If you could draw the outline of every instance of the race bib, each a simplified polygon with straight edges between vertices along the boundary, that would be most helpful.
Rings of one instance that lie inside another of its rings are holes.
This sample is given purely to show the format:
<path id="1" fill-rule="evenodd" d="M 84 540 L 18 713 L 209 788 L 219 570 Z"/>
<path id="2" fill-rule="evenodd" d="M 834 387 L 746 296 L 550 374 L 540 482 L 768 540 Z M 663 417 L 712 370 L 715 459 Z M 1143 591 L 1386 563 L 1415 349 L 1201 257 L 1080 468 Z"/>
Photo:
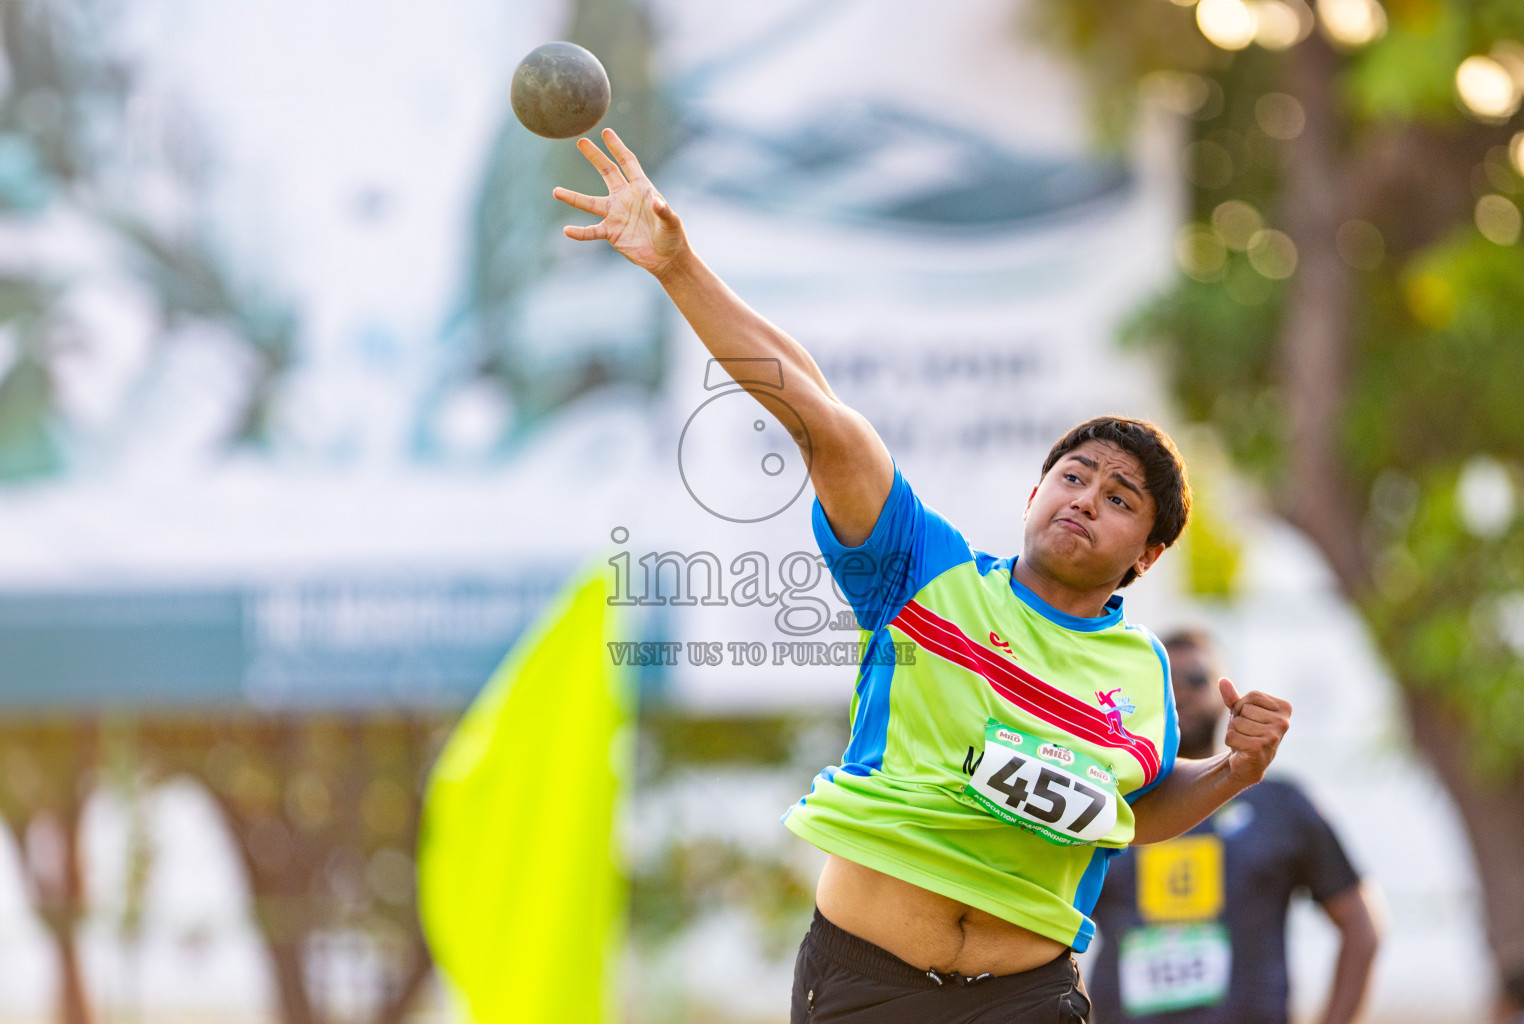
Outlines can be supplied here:
<path id="1" fill-rule="evenodd" d="M 1226 930 L 1220 923 L 1147 927 L 1129 931 L 1122 936 L 1118 951 L 1120 994 L 1127 1016 L 1138 1017 L 1195 1007 L 1215 1005 L 1226 997 L 1231 973 L 1231 946 Z"/>
<path id="2" fill-rule="evenodd" d="M 987 724 L 984 750 L 964 790 L 986 810 L 1003 821 L 1025 828 L 1058 845 L 1082 845 L 1096 842 L 1113 830 L 1117 820 L 1117 796 L 1115 776 L 1086 754 L 1035 737 L 990 719 Z"/>

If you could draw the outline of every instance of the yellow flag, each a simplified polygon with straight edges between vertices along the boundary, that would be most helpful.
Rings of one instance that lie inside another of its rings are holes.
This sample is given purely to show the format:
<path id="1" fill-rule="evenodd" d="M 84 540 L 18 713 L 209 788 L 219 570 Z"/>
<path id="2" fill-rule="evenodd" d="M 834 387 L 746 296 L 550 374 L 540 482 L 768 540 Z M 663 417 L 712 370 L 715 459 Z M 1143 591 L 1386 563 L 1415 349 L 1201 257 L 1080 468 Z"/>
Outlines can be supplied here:
<path id="1" fill-rule="evenodd" d="M 612 1016 L 615 973 L 622 944 L 626 891 L 615 843 L 615 821 L 628 771 L 630 702 L 626 678 L 610 664 L 611 616 L 602 572 L 576 582 L 511 650 L 454 730 L 433 770 L 424 805 L 418 862 L 420 917 L 436 962 L 474 1024 L 601 1024 Z"/>

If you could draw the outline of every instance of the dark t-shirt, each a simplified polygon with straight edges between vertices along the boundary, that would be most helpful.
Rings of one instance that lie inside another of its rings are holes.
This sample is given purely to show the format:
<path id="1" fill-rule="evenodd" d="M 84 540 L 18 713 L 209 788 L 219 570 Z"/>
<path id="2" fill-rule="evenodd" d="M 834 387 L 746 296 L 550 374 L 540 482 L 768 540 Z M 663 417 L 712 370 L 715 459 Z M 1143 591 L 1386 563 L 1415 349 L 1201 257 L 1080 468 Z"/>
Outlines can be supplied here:
<path id="1" fill-rule="evenodd" d="M 1101 943 L 1085 979 L 1094 1003 L 1091 1024 L 1282 1024 L 1287 1021 L 1286 915 L 1292 895 L 1302 888 L 1321 903 L 1346 891 L 1360 880 L 1329 825 L 1295 784 L 1268 779 L 1244 792 L 1186 835 L 1167 842 L 1129 849 L 1114 858 L 1093 915 Z M 1124 1014 L 1123 988 L 1135 1016 Z"/>

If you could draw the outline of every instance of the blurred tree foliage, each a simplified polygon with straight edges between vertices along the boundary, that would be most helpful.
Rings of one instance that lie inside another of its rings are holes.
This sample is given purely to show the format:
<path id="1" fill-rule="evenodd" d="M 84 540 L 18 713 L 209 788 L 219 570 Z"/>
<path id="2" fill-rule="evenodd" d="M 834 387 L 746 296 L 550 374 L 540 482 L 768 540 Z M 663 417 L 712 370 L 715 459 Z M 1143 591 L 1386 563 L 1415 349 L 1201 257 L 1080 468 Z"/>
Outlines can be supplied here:
<path id="1" fill-rule="evenodd" d="M 183 195 L 194 198 L 201 169 L 194 155 L 197 130 L 181 111 L 164 137 L 146 138 L 128 124 L 128 108 L 135 95 L 135 70 L 116 44 L 124 7 L 113 0 L 15 0 L 0 5 L 0 226 L 10 249 L 0 277 L 0 480 L 50 474 L 64 468 L 71 424 L 58 399 L 60 363 L 99 343 L 70 322 L 66 296 L 85 272 L 41 257 L 28 241 L 34 228 L 50 229 L 93 245 L 120 263 L 120 273 L 146 292 L 158 307 L 160 343 L 187 322 L 201 321 L 221 327 L 252 356 L 253 374 L 231 443 L 263 440 L 274 386 L 293 358 L 294 319 L 289 311 L 238 281 L 196 224 L 152 214 L 138 187 L 156 175 L 164 174 Z"/>
<path id="2" fill-rule="evenodd" d="M 1495 963 L 1513 1001 L 1524 1006 L 1524 583 L 1524 522 L 1515 506 L 1524 480 L 1524 263 L 1518 246 L 1524 146 L 1518 109 L 1524 90 L 1524 7 L 1515 0 L 1320 0 L 1315 10 L 1297 0 L 1115 3 L 1110 0 L 1038 0 L 1039 31 L 1076 57 L 1094 86 L 1099 134 L 1114 145 L 1125 139 L 1142 96 L 1183 114 L 1190 219 L 1177 239 L 1180 276 L 1127 329 L 1127 340 L 1159 351 L 1184 415 L 1213 428 L 1239 469 L 1260 483 L 1274 508 L 1318 545 L 1347 597 L 1360 609 L 1403 692 L 1414 737 L 1456 800 L 1477 858 Z"/>
<path id="3" fill-rule="evenodd" d="M 286 1024 L 320 1024 L 337 1019 L 399 1024 L 411 1011 L 433 967 L 417 917 L 415 884 L 418 825 L 426 776 L 447 731 L 447 718 L 420 716 L 250 716 L 215 721 L 155 722 L 144 726 L 163 773 L 184 772 L 204 784 L 221 811 L 244 867 L 253 898 L 254 917 L 270 952 L 280 1018 Z M 365 950 L 369 977 L 355 983 L 356 944 Z"/>
<path id="4" fill-rule="evenodd" d="M 10 715 L 0 726 L 0 826 L 10 833 L 35 911 L 58 955 L 57 1019 L 64 1024 L 89 1024 L 98 1018 L 78 944 L 82 928 L 101 913 L 107 894 L 87 894 L 80 824 L 92 796 L 110 790 L 128 811 L 126 868 L 117 929 L 127 947 L 141 938 L 145 893 L 157 869 L 141 799 L 172 777 L 191 778 L 203 786 L 222 815 L 251 895 L 253 916 L 270 958 L 274 1002 L 282 1024 L 323 1024 L 334 1021 L 399 1024 L 414 1010 L 433 967 L 417 920 L 414 853 L 424 784 L 450 723 L 448 715 L 274 716 L 226 715 L 31 719 Z"/>

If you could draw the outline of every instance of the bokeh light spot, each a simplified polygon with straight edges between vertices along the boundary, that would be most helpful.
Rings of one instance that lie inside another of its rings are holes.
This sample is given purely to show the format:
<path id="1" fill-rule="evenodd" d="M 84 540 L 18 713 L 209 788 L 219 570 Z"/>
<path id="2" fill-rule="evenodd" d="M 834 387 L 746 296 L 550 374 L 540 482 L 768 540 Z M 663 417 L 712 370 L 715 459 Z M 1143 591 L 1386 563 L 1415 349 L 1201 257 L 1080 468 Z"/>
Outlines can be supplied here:
<path id="1" fill-rule="evenodd" d="M 1369 270 L 1378 267 L 1385 255 L 1385 243 L 1381 232 L 1374 225 L 1362 220 L 1350 220 L 1342 224 L 1336 231 L 1336 247 L 1341 260 L 1350 267 L 1362 270 Z"/>
<path id="2" fill-rule="evenodd" d="M 1482 235 L 1495 244 L 1506 246 L 1512 245 L 1519 239 L 1521 227 L 1521 215 L 1517 206 L 1503 195 L 1490 194 L 1480 198 L 1476 204 L 1474 213 L 1476 226 Z"/>
<path id="3" fill-rule="evenodd" d="M 372 892 L 388 903 L 400 907 L 407 907 L 412 899 L 416 869 L 413 858 L 401 849 L 383 848 L 372 855 L 365 871 L 367 883 Z"/>
<path id="4" fill-rule="evenodd" d="M 1456 311 L 1457 299 L 1453 286 L 1449 282 L 1435 274 L 1430 273 L 1417 275 L 1405 281 L 1403 286 L 1404 296 L 1410 312 L 1419 323 L 1434 329 L 1443 329 L 1452 322 Z"/>
<path id="5" fill-rule="evenodd" d="M 1516 512 L 1516 496 L 1512 480 L 1507 468 L 1493 458 L 1482 454 L 1469 459 L 1463 467 L 1457 482 L 1456 495 L 1456 509 L 1462 523 L 1469 532 L 1478 537 L 1494 538 L 1508 531 Z"/>
<path id="6" fill-rule="evenodd" d="M 1286 49 L 1301 41 L 1311 32 L 1314 22 L 1314 17 L 1310 8 L 1300 0 L 1261 0 L 1251 6 L 1257 23 L 1254 42 L 1266 49 L 1277 51 Z"/>
<path id="7" fill-rule="evenodd" d="M 1206 282 L 1216 281 L 1222 278 L 1227 258 L 1227 250 L 1222 240 L 1215 232 L 1200 224 L 1188 224 L 1180 229 L 1176 239 L 1175 250 L 1177 260 L 1183 272 L 1195 280 Z"/>
<path id="8" fill-rule="evenodd" d="M 1264 226 L 1262 216 L 1251 204 L 1238 200 L 1229 200 L 1217 206 L 1211 217 L 1213 226 L 1227 247 L 1236 251 L 1243 251 L 1248 248 L 1251 237 Z"/>
<path id="9" fill-rule="evenodd" d="M 1455 79 L 1456 89 L 1465 108 L 1474 116 L 1485 121 L 1500 121 L 1509 117 L 1518 109 L 1520 98 L 1519 86 L 1507 69 L 1492 57 L 1476 55 L 1465 59 L 1457 69 Z"/>
<path id="10" fill-rule="evenodd" d="M 1264 133 L 1274 139 L 1285 141 L 1298 137 L 1305 128 L 1305 111 L 1298 100 L 1286 93 L 1272 92 L 1260 97 L 1255 104 L 1256 123 Z"/>
<path id="11" fill-rule="evenodd" d="M 1398 470 L 1388 469 L 1381 472 L 1372 485 L 1370 503 L 1371 513 L 1389 529 L 1405 530 L 1415 517 L 1422 494 L 1418 483 L 1410 476 Z"/>
<path id="12" fill-rule="evenodd" d="M 1173 113 L 1183 116 L 1194 117 L 1209 107 L 1214 96 L 1214 87 L 1220 95 L 1220 88 L 1203 76 L 1187 72 L 1161 70 L 1146 75 L 1139 83 L 1140 94 L 1148 101 Z"/>
<path id="13" fill-rule="evenodd" d="M 1298 261 L 1298 252 L 1290 237 L 1282 232 L 1271 229 L 1257 231 L 1251 238 L 1247 250 L 1251 266 L 1263 276 L 1272 280 L 1281 280 L 1291 277 L 1295 272 Z"/>
<path id="14" fill-rule="evenodd" d="M 1258 27 L 1255 12 L 1241 0 L 1200 0 L 1196 12 L 1197 23 L 1204 36 L 1215 45 L 1225 50 L 1240 50 L 1246 47 L 1254 40 Z"/>
<path id="15" fill-rule="evenodd" d="M 1319 22 L 1327 38 L 1337 45 L 1348 48 L 1362 47 L 1384 34 L 1386 27 L 1385 9 L 1376 0 L 1319 0 L 1317 8 Z"/>
<path id="16" fill-rule="evenodd" d="M 1514 591 L 1498 598 L 1492 608 L 1497 638 L 1503 641 L 1517 657 L 1524 658 L 1524 591 Z"/>
<path id="17" fill-rule="evenodd" d="M 320 829 L 330 821 L 332 814 L 332 796 L 326 783 L 314 773 L 304 771 L 291 780 L 286 791 L 286 811 L 290 818 L 299 828 L 309 831 Z"/>
<path id="18" fill-rule="evenodd" d="M 1515 193 L 1519 191 L 1519 179 L 1511 167 L 1511 157 L 1506 147 L 1493 147 L 1479 166 L 1489 187 L 1501 193 Z"/>

